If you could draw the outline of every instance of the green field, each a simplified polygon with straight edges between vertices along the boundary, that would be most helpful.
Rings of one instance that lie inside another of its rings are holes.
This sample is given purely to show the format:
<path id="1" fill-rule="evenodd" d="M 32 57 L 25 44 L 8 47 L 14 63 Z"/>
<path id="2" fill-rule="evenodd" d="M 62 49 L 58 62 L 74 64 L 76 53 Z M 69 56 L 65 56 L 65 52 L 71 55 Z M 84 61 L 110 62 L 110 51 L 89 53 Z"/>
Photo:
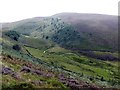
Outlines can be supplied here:
<path id="1" fill-rule="evenodd" d="M 57 49 L 61 47 L 54 47 L 50 49 L 43 51 L 43 50 L 27 47 L 25 47 L 33 56 L 42 60 L 55 66 L 56 67 L 61 68 L 65 70 L 67 70 L 71 72 L 72 72 L 73 75 L 77 73 L 78 74 L 80 75 L 83 74 L 82 78 L 85 78 L 86 80 L 92 82 L 88 79 L 90 79 L 91 76 L 94 79 L 91 81 L 98 84 L 99 83 L 103 81 L 100 81 L 103 76 L 104 82 L 108 83 L 108 87 L 111 83 L 111 80 L 114 80 L 114 83 L 116 83 L 116 85 L 119 80 L 120 79 L 118 75 L 118 63 L 113 61 L 113 62 L 108 61 L 104 61 L 100 60 L 99 61 L 93 58 L 91 58 L 78 54 L 73 53 L 67 50 L 60 48 L 62 49 Z M 115 78 L 114 75 L 117 75 Z"/>

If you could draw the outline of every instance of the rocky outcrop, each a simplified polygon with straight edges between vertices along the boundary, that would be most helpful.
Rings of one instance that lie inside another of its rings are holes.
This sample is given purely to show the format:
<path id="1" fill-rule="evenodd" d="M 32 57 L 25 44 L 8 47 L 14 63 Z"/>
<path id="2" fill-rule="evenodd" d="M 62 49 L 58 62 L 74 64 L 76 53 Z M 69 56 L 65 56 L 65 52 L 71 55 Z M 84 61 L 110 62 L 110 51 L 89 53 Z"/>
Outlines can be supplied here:
<path id="1" fill-rule="evenodd" d="M 5 75 L 10 75 L 14 78 L 17 79 L 21 79 L 21 76 L 17 73 L 13 71 L 10 67 L 7 67 L 2 65 L 2 69 L 0 73 L 0 74 Z"/>

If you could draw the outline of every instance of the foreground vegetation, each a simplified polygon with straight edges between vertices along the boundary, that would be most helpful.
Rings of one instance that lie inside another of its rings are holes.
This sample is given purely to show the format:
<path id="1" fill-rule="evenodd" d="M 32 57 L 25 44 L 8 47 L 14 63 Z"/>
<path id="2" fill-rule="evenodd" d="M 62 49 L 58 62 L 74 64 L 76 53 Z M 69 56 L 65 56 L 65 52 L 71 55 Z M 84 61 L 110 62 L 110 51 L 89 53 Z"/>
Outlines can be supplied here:
<path id="1" fill-rule="evenodd" d="M 90 87 L 99 88 L 97 87 L 104 88 L 118 88 L 120 83 L 120 80 L 118 72 L 118 67 L 119 62 L 115 60 L 105 60 L 97 59 L 93 57 L 91 57 L 85 54 L 69 50 L 60 47 L 60 46 L 52 44 L 50 45 L 51 42 L 47 43 L 46 44 L 47 48 L 40 48 L 40 47 L 44 47 L 44 43 L 46 42 L 40 41 L 41 44 L 39 48 L 36 42 L 35 46 L 34 45 L 30 46 L 31 45 L 29 41 L 30 40 L 35 42 L 37 41 L 34 41 L 38 39 L 29 39 L 28 41 L 29 43 L 26 42 L 26 44 L 20 42 L 19 40 L 19 44 L 16 43 L 17 41 L 11 39 L 8 41 L 7 39 L 3 38 L 3 42 L 2 43 L 4 44 L 2 53 L 3 57 L 2 64 L 3 66 L 8 67 L 12 70 L 17 73 L 18 76 L 15 76 L 15 77 L 10 74 L 4 75 L 3 73 L 3 88 L 18 87 L 22 85 L 26 85 L 26 87 L 35 88 L 65 88 L 72 87 L 64 81 L 62 81 L 59 77 L 60 74 L 64 74 L 67 78 L 71 78 L 77 80 L 81 82 L 82 80 L 82 83 L 80 87 L 82 87 L 87 84 L 87 87 L 92 86 Z M 98 55 L 99 54 L 108 54 L 112 55 L 117 58 L 117 53 L 97 51 L 92 51 Z M 39 75 L 33 72 L 34 69 L 37 70 L 37 66 L 40 70 L 44 71 L 44 75 Z M 22 68 L 25 68 L 25 66 L 31 70 L 33 71 L 28 72 L 21 72 Z M 52 72 L 52 76 L 48 77 L 47 78 L 46 74 Z"/>

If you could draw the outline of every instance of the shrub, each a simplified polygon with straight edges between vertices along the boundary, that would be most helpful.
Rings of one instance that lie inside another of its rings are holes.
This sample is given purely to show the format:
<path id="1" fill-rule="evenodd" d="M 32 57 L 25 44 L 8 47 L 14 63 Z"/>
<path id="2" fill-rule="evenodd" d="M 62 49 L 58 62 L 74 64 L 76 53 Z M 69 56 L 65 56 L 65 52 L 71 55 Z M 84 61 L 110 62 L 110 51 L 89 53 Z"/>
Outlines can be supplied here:
<path id="1" fill-rule="evenodd" d="M 46 40 L 47 39 L 50 37 L 46 36 Z"/>
<path id="2" fill-rule="evenodd" d="M 101 77 L 101 81 L 104 81 L 104 79 L 105 78 Z"/>
<path id="3" fill-rule="evenodd" d="M 12 48 L 17 51 L 20 51 L 21 47 L 20 46 L 16 44 L 16 46 L 15 44 Z"/>

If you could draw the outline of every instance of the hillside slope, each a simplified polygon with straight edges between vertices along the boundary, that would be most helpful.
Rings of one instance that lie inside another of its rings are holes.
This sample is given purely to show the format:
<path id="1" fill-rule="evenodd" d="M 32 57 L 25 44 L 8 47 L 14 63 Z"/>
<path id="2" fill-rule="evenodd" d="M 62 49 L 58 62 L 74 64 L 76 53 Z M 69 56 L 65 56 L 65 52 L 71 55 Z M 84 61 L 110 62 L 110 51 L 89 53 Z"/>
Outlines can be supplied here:
<path id="1" fill-rule="evenodd" d="M 118 56 L 119 54 L 117 50 L 118 45 L 117 40 L 118 33 L 117 24 L 117 16 L 101 15 L 82 14 L 72 13 L 62 13 L 60 14 L 54 15 L 50 17 L 40 17 L 28 19 L 16 22 L 10 23 L 4 23 L 2 30 L 2 37 L 0 37 L 0 46 L 3 46 L 0 50 L 2 53 L 0 56 L 0 61 L 2 57 L 2 63 L 0 63 L 3 66 L 1 71 L 3 84 L 3 90 L 6 89 L 18 87 L 24 88 L 22 87 L 26 86 L 29 88 L 59 88 L 70 89 L 70 88 L 74 90 L 82 88 L 90 88 L 94 89 L 101 88 L 120 88 L 120 79 L 118 71 L 119 65 L 120 64 L 119 60 L 120 60 Z"/>
<path id="2" fill-rule="evenodd" d="M 54 15 L 50 17 L 42 17 L 33 18 L 16 22 L 7 24 L 3 24 L 3 31 L 9 30 L 13 30 L 29 36 L 35 38 L 36 38 L 47 40 L 45 39 L 50 40 L 58 44 L 63 47 L 71 49 L 93 50 L 111 50 L 116 51 L 118 48 L 118 37 L 117 16 L 104 15 L 94 14 L 87 14 L 69 13 L 62 13 L 60 14 Z"/>
<path id="3" fill-rule="evenodd" d="M 116 16 L 109 15 L 93 14 L 87 14 L 71 13 L 62 13 L 54 15 L 54 17 L 58 17 L 62 19 L 64 22 L 68 23 L 75 28 L 76 31 L 80 33 L 81 37 L 82 36 L 92 43 L 92 47 L 99 45 L 105 46 L 109 47 L 109 46 L 117 50 L 118 40 L 118 17 Z"/>
<path id="4" fill-rule="evenodd" d="M 2 60 L 3 70 L 9 69 L 7 75 L 6 76 L 6 71 L 3 71 L 3 86 L 7 87 L 8 88 L 12 86 L 13 87 L 17 85 L 25 84 L 29 84 L 34 86 L 34 82 L 36 84 L 35 88 L 38 86 L 40 88 L 43 86 L 47 88 L 54 87 L 58 88 L 63 87 L 62 83 L 63 84 L 68 86 L 64 88 L 70 87 L 73 88 L 86 88 L 84 87 L 91 88 L 98 88 L 96 87 L 104 88 L 102 87 L 109 88 L 119 88 L 120 79 L 119 77 L 118 70 L 119 66 L 118 65 L 119 63 L 117 58 L 118 54 L 114 52 L 107 52 L 95 51 L 86 53 L 86 52 L 82 54 L 74 52 L 75 51 L 68 50 L 57 45 L 54 45 L 50 46 L 50 43 L 46 43 L 35 38 L 36 39 L 25 37 L 24 38 L 26 41 L 26 43 L 20 42 L 22 41 L 17 41 L 6 36 L 5 38 L 5 36 L 1 39 L 2 41 L 2 55 L 3 59 Z M 46 75 L 49 75 L 49 72 L 56 74 L 59 76 L 58 74 L 64 74 L 67 78 L 61 77 L 63 78 L 59 79 L 63 81 L 58 81 L 59 77 L 57 77 L 57 82 L 55 77 L 47 79 Z M 39 76 L 39 72 L 35 72 L 37 69 L 33 67 L 38 67 L 42 69 L 43 71 L 40 70 L 40 74 Z M 25 74 L 24 72 L 20 72 L 24 67 L 25 70 Z M 19 77 L 18 73 L 19 73 L 21 78 L 24 78 L 21 80 L 17 80 L 20 78 Z M 27 74 L 28 76 L 29 77 L 25 78 Z M 43 84 L 39 85 L 39 82 Z M 79 85 L 78 81 L 80 81 Z M 30 79 L 30 82 L 26 82 L 29 81 Z M 8 82 L 8 83 L 5 82 L 9 81 Z M 59 82 L 60 86 L 58 84 Z M 22 37 L 24 36 L 19 36 Z M 18 79 L 14 79 L 17 78 L 18 78 Z M 47 82 L 49 83 L 44 83 Z"/>

